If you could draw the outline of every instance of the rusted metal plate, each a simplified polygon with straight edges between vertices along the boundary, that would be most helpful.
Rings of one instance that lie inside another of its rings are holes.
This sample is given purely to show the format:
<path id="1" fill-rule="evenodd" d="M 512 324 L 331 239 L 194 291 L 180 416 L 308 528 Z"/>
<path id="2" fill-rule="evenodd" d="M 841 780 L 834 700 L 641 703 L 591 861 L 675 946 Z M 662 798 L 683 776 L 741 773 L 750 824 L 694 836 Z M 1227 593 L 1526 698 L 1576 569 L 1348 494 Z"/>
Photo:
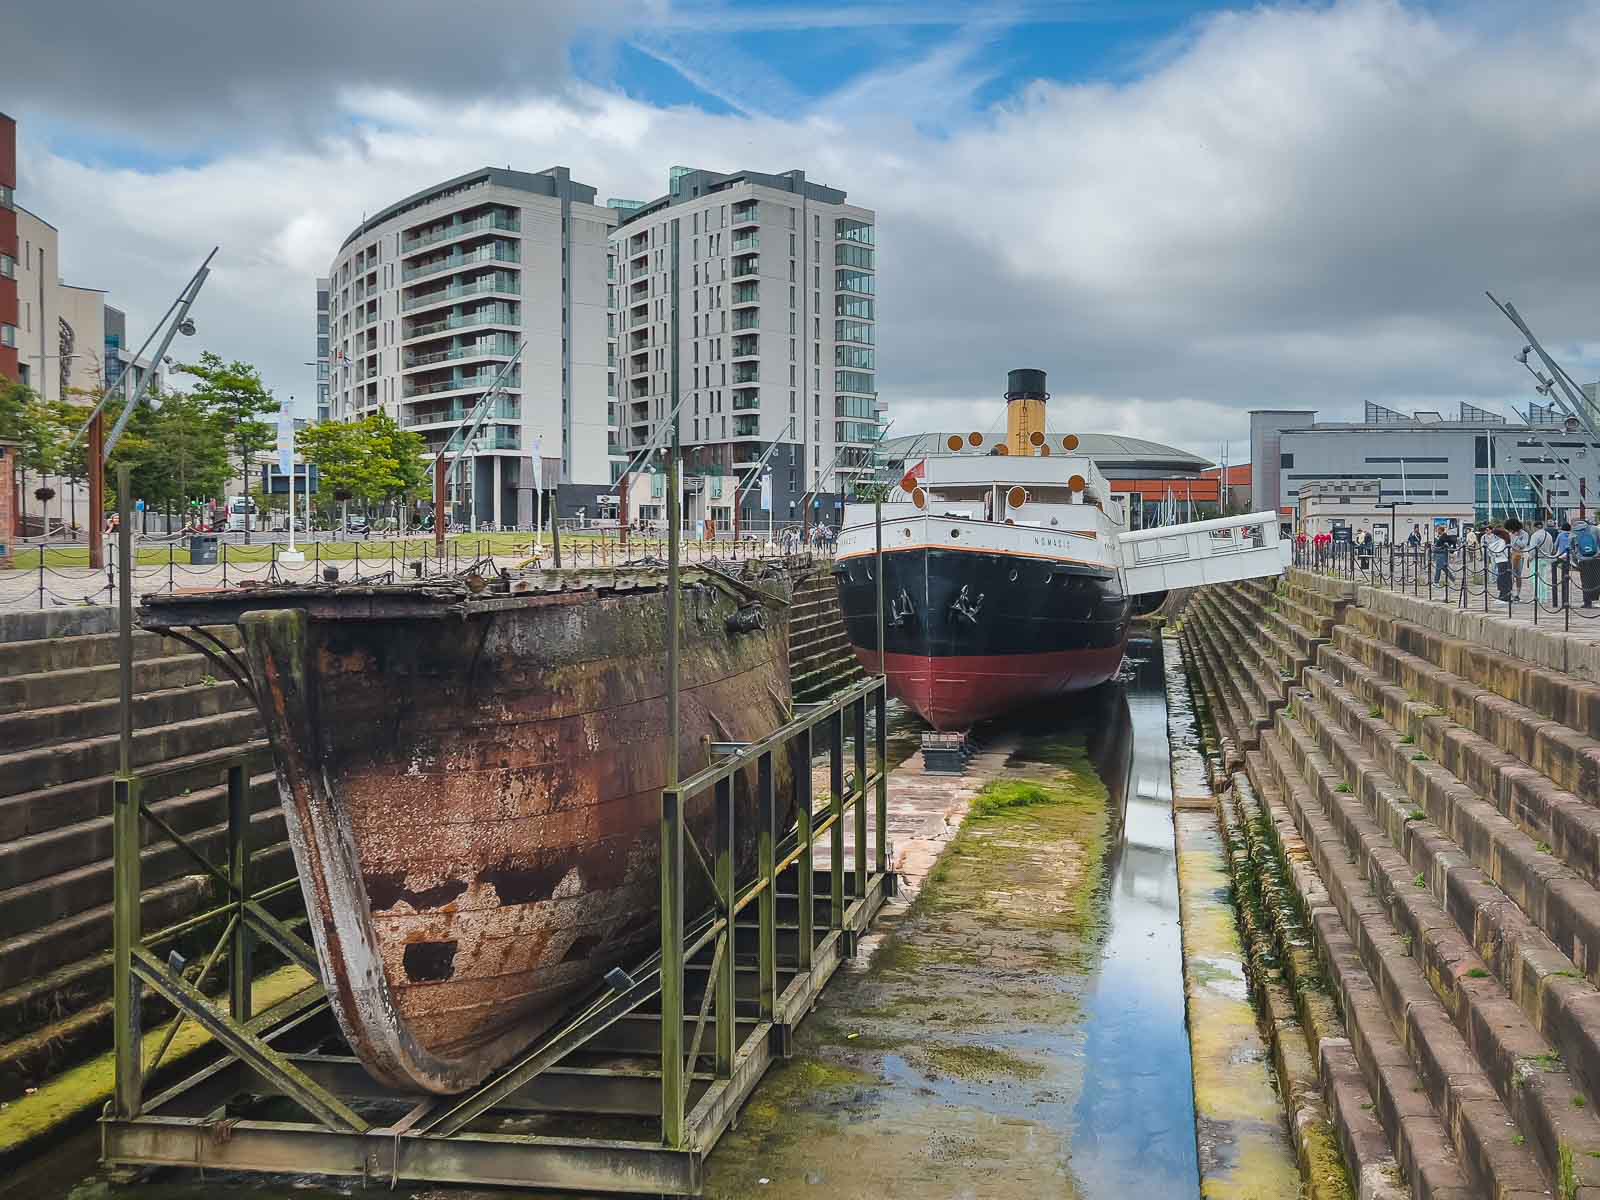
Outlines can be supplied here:
<path id="1" fill-rule="evenodd" d="M 400 1089 L 452 1094 L 472 1086 L 530 1042 L 610 967 L 638 958 L 656 940 L 660 791 L 667 779 L 665 608 L 660 573 L 629 568 L 624 589 L 605 589 L 590 571 L 579 581 L 536 579 L 536 590 L 474 592 L 464 584 L 287 587 L 201 597 L 150 597 L 141 612 L 147 626 L 239 623 L 269 737 L 323 975 L 339 1022 L 355 1053 L 378 1081 Z M 713 743 L 758 741 L 784 722 L 789 698 L 785 605 L 771 604 L 764 624 L 738 619 L 757 593 L 707 572 L 684 585 L 681 608 L 681 770 L 686 776 L 711 764 Z M 735 787 L 740 871 L 755 861 L 754 768 L 740 774 Z M 714 836 L 709 792 L 688 812 L 689 828 L 709 860 Z M 692 909 L 710 899 L 704 878 L 690 874 Z"/>

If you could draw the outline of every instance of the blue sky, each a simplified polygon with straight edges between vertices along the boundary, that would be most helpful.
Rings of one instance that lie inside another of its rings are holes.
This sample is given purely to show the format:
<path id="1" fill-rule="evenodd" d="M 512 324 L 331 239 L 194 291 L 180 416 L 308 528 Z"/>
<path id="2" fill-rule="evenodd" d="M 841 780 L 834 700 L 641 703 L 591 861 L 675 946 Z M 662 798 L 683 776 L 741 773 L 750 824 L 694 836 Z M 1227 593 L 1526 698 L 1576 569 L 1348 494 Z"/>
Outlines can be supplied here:
<path id="1" fill-rule="evenodd" d="M 597 85 L 618 87 L 637 98 L 659 105 L 692 105 L 716 114 L 817 102 L 854 82 L 895 66 L 917 63 L 956 38 L 974 43 L 973 68 L 990 80 L 972 95 L 978 109 L 1006 100 L 1033 81 L 1120 81 L 1138 72 L 1153 53 L 1190 28 L 1195 17 L 1227 6 L 1174 0 L 982 5 L 908 3 L 834 4 L 789 3 L 784 0 L 746 0 L 735 5 L 681 5 L 665 28 L 618 41 L 587 38 L 573 47 L 574 74 Z"/>
<path id="2" fill-rule="evenodd" d="M 1358 0 L 1220 5 L 1154 0 L 1015 0 L 1002 4 L 743 0 L 469 0 L 457 42 L 441 53 L 437 0 L 277 0 L 271 5 L 162 0 L 163 23 L 115 0 L 54 0 L 9 11 L 0 41 L 0 108 L 20 118 L 20 201 L 61 228 L 64 275 L 108 292 L 136 329 L 149 327 L 211 244 L 222 246 L 205 300 L 206 349 L 258 363 L 276 391 L 306 397 L 312 283 L 361 216 L 442 179 L 489 164 L 536 170 L 561 163 L 605 197 L 660 196 L 672 164 L 777 172 L 798 168 L 878 213 L 879 386 L 900 431 L 942 427 L 993 401 L 1008 367 L 1042 365 L 1079 426 L 1205 448 L 1244 437 L 1249 407 L 1308 407 L 1334 418 L 1359 414 L 1366 399 L 1398 409 L 1526 406 L 1515 333 L 1482 297 L 1486 288 L 1513 300 L 1583 381 L 1600 375 L 1594 301 L 1600 275 L 1600 197 L 1592 166 L 1600 134 L 1600 0 Z"/>

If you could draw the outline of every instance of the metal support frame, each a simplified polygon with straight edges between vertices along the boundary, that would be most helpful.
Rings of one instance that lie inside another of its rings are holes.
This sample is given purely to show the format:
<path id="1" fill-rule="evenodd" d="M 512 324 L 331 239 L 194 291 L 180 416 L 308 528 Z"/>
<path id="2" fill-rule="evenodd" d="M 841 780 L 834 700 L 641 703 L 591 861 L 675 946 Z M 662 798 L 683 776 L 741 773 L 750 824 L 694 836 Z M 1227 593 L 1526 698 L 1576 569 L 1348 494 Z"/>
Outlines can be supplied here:
<path id="1" fill-rule="evenodd" d="M 862 681 L 801 712 L 768 737 L 721 754 L 709 767 L 663 791 L 660 823 L 662 930 L 660 950 L 628 971 L 471 1094 L 445 1098 L 399 1095 L 373 1082 L 348 1055 L 328 1054 L 323 1045 L 336 1031 L 319 984 L 259 1015 L 249 1008 L 256 941 L 316 969 L 311 949 L 261 905 L 285 885 L 252 891 L 247 760 L 229 761 L 226 861 L 212 865 L 141 800 L 141 786 L 163 772 L 159 766 L 118 774 L 114 793 L 116 1090 L 102 1125 L 103 1160 L 117 1166 L 160 1165 L 468 1184 L 506 1184 L 590 1191 L 698 1195 L 706 1157 L 774 1058 L 786 1055 L 796 1028 L 893 887 L 885 856 L 885 686 L 881 677 Z M 215 924 L 220 935 L 197 975 L 177 969 L 152 949 L 172 931 L 144 936 L 139 909 L 141 834 L 146 823 L 190 856 L 226 897 L 223 903 L 182 923 L 185 933 Z M 141 1042 L 140 999 L 149 988 L 212 1035 L 224 1056 L 158 1094 L 150 1094 Z M 487 1132 L 485 1122 L 525 1112 L 660 1117 L 658 1139 Z M 736 792 L 749 786 L 756 796 L 756 870 L 748 879 L 735 878 Z M 247 1094 L 283 1096 L 305 1111 L 294 1119 L 216 1118 L 231 1099 Z M 684 819 L 709 797 L 716 810 L 713 853 L 702 862 Z M 835 787 L 814 811 L 810 754 L 820 727 Z M 704 870 L 715 900 L 703 914 L 685 914 L 686 875 Z M 786 775 L 797 818 L 791 830 L 777 828 L 781 781 Z M 877 856 L 862 877 L 868 805 L 876 808 Z M 878 713 L 876 762 L 865 757 L 866 705 Z M 843 787 L 846 721 L 856 740 L 854 779 Z M 220 1000 L 203 994 L 207 978 L 225 961 Z M 852 817 L 858 846 L 847 860 L 842 832 Z M 637 1058 L 659 1053 L 659 1071 L 641 1074 Z M 627 1065 L 595 1066 L 607 1054 L 627 1056 Z M 826 833 L 825 870 L 812 860 Z M 815 921 L 821 885 L 827 922 Z"/>

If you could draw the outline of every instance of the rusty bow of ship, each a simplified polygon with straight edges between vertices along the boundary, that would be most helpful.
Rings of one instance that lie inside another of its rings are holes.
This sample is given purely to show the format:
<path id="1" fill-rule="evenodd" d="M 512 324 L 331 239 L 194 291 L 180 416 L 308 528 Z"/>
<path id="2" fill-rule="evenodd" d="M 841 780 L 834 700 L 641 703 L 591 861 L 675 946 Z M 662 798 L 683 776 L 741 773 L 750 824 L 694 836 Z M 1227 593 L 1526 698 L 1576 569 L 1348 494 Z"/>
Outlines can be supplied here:
<path id="1" fill-rule="evenodd" d="M 344 1034 L 370 1074 L 394 1088 L 447 1094 L 470 1088 L 504 1063 L 592 989 L 609 968 L 641 955 L 657 938 L 659 802 L 668 764 L 665 571 L 621 569 L 382 585 L 306 585 L 145 597 L 141 625 L 198 639 L 256 698 L 270 739 L 286 821 L 325 983 Z M 784 722 L 790 709 L 785 591 L 780 579 L 753 584 L 710 571 L 688 570 L 680 592 L 680 758 L 686 773 L 708 764 L 714 742 L 756 741 Z M 713 820 L 709 801 L 687 813 L 689 834 L 709 853 Z M 755 830 L 753 779 L 735 788 L 740 830 Z M 241 630 L 242 659 L 205 633 L 226 624 Z M 753 834 L 735 848 L 742 870 L 754 862 Z"/>

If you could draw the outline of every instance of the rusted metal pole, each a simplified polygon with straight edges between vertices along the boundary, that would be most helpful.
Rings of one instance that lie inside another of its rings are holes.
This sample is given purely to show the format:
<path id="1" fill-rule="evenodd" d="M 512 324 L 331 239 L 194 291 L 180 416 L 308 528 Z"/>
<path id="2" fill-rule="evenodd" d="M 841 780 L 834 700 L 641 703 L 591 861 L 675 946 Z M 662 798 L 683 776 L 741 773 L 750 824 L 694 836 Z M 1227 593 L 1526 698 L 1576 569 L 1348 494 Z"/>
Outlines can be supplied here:
<path id="1" fill-rule="evenodd" d="M 103 570 L 105 566 L 104 545 L 104 436 L 103 413 L 97 412 L 89 423 L 86 453 L 87 479 L 89 491 L 88 531 L 89 563 L 91 569 Z"/>
<path id="2" fill-rule="evenodd" d="M 118 467 L 118 500 L 119 504 L 118 547 L 120 701 L 119 773 L 125 777 L 131 773 L 133 718 L 133 650 L 132 577 L 133 559 L 131 542 L 132 524 L 128 517 L 130 506 L 130 467 L 124 463 Z"/>
<path id="3" fill-rule="evenodd" d="M 434 536 L 436 557 L 443 559 L 445 546 L 446 502 L 446 477 L 447 469 L 442 454 L 434 463 Z"/>

